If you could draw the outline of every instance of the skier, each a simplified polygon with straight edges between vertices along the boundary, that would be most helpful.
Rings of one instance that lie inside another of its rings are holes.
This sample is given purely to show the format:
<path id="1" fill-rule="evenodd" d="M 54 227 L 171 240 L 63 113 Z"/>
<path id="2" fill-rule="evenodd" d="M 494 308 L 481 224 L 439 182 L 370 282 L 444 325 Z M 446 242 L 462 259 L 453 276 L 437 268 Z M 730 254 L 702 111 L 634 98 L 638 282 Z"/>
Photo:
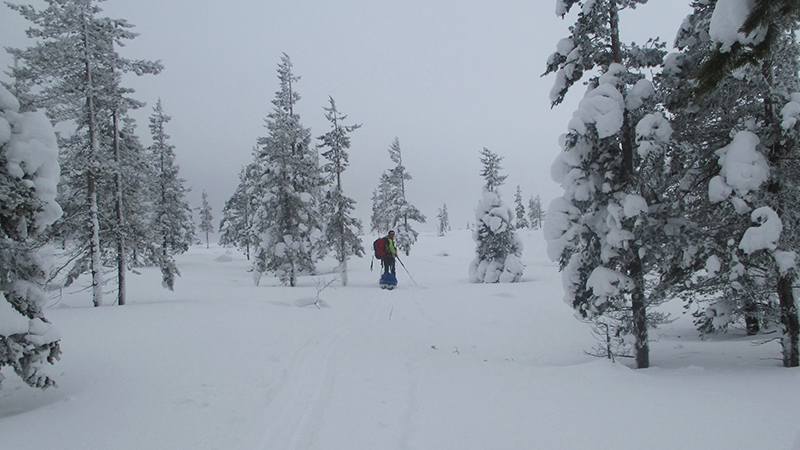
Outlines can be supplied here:
<path id="1" fill-rule="evenodd" d="M 392 275 L 396 275 L 395 268 L 396 250 L 393 239 L 394 241 L 395 232 L 390 230 L 387 235 L 385 240 L 386 244 L 386 255 L 381 261 L 384 269 L 384 273 L 391 273 Z"/>
<path id="2" fill-rule="evenodd" d="M 376 258 L 380 259 L 384 270 L 379 283 L 381 288 L 390 290 L 397 286 L 397 279 L 395 273 L 395 260 L 397 256 L 394 240 L 395 232 L 390 230 L 386 237 L 377 239 L 373 244 Z"/>

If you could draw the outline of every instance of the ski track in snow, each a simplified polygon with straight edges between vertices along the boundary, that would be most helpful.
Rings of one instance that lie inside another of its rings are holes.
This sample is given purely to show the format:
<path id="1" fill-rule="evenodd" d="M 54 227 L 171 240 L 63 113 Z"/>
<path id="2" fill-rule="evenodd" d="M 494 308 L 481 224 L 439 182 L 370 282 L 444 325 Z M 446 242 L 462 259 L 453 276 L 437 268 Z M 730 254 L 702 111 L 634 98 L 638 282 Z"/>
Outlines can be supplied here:
<path id="1" fill-rule="evenodd" d="M 325 427 L 326 415 L 334 391 L 345 384 L 358 382 L 357 379 L 344 378 L 338 374 L 343 368 L 346 374 L 360 371 L 363 367 L 340 367 L 342 361 L 348 360 L 345 354 L 348 348 L 355 344 L 354 338 L 364 335 L 360 331 L 366 331 L 392 319 L 395 307 L 393 302 L 400 292 L 382 291 L 370 296 L 368 310 L 363 315 L 351 316 L 348 321 L 331 327 L 309 338 L 293 356 L 277 384 L 273 387 L 265 409 L 258 421 L 267 430 L 258 448 L 263 450 L 280 449 L 307 450 L 320 447 L 320 433 Z M 404 397 L 412 402 L 406 409 L 399 432 L 400 436 L 393 436 L 398 449 L 407 449 L 413 423 L 414 384 L 413 379 L 405 389 Z M 413 373 L 413 361 L 408 361 L 402 371 Z M 397 368 L 382 367 L 392 371 Z M 361 386 L 361 392 L 369 387 Z"/>
<path id="2" fill-rule="evenodd" d="M 348 330 L 348 323 L 314 336 L 294 355 L 289 367 L 284 373 L 278 385 L 273 388 L 275 395 L 269 402 L 263 422 L 268 430 L 259 448 L 266 450 L 279 448 L 290 449 L 306 449 L 310 447 L 330 396 L 335 382 L 335 364 L 333 356 Z"/>

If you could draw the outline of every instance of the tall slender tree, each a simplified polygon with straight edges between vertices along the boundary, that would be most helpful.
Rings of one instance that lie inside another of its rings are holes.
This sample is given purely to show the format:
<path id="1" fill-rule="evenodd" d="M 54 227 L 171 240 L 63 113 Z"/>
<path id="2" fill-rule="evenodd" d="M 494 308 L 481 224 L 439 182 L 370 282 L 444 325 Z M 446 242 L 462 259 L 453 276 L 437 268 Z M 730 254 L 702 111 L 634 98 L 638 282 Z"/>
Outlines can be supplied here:
<path id="1" fill-rule="evenodd" d="M 530 196 L 528 204 L 528 214 L 529 224 L 531 228 L 535 230 L 542 228 L 542 224 L 544 223 L 545 214 L 542 205 L 540 196 L 538 194 L 535 196 Z"/>
<path id="2" fill-rule="evenodd" d="M 518 184 L 516 188 L 515 199 L 515 228 L 519 229 L 524 228 L 529 228 L 529 224 L 527 218 L 522 196 L 521 189 Z"/>
<path id="3" fill-rule="evenodd" d="M 299 115 L 293 109 L 300 98 L 293 85 L 300 79 L 293 74 L 291 59 L 284 53 L 277 70 L 280 87 L 273 101 L 273 110 L 266 119 L 267 136 L 259 139 L 260 152 L 257 156 L 257 163 L 266 171 L 255 186 L 258 208 L 255 212 L 253 226 L 260 239 L 255 253 L 254 278 L 257 284 L 265 271 L 275 272 L 284 284 L 296 287 L 298 274 L 313 272 L 318 254 L 317 242 L 321 236 L 318 202 L 323 181 L 320 173 L 318 153 L 310 144 L 310 130 L 302 126 Z"/>
<path id="4" fill-rule="evenodd" d="M 164 113 L 160 98 L 150 117 L 150 129 L 153 142 L 149 148 L 155 170 L 156 184 L 156 194 L 151 229 L 157 239 L 152 248 L 152 257 L 162 272 L 162 284 L 171 291 L 174 286 L 175 277 L 181 275 L 174 261 L 174 255 L 186 252 L 194 240 L 195 230 L 191 209 L 185 197 L 189 190 L 184 186 L 185 180 L 179 177 L 179 167 L 175 162 L 174 146 L 169 143 L 170 136 L 166 133 L 165 125 L 172 119 Z"/>
<path id="5" fill-rule="evenodd" d="M 412 221 L 425 223 L 426 218 L 418 209 L 406 200 L 405 187 L 405 182 L 412 179 L 402 164 L 402 155 L 399 138 L 395 137 L 389 149 L 390 157 L 395 166 L 382 174 L 378 189 L 373 194 L 373 213 L 371 222 L 373 231 L 384 233 L 392 229 L 397 233 L 394 240 L 398 249 L 408 255 L 411 247 L 416 241 L 419 233 L 410 225 Z"/>
<path id="6" fill-rule="evenodd" d="M 484 187 L 487 191 L 497 192 L 498 188 L 505 182 L 507 175 L 500 175 L 502 157 L 484 147 L 480 153 L 480 161 L 483 166 L 483 168 L 480 174 L 484 179 L 486 183 Z"/>
<path id="7" fill-rule="evenodd" d="M 318 148 L 323 149 L 322 156 L 328 161 L 321 167 L 321 172 L 327 179 L 328 188 L 322 203 L 322 213 L 325 223 L 324 246 L 333 249 L 336 259 L 339 263 L 337 270 L 344 286 L 348 285 L 347 266 L 347 260 L 350 255 L 361 256 L 365 253 L 358 235 L 363 234 L 361 221 L 351 216 L 355 204 L 354 200 L 344 195 L 342 184 L 342 174 L 349 164 L 347 150 L 350 146 L 350 140 L 349 133 L 359 128 L 360 124 L 347 126 L 342 123 L 348 117 L 338 112 L 333 98 L 329 97 L 330 106 L 325 108 L 325 116 L 331 124 L 331 130 L 318 138 L 320 142 Z"/>
<path id="8" fill-rule="evenodd" d="M 265 171 L 255 162 L 242 169 L 239 176 L 240 182 L 232 196 L 227 200 L 223 209 L 219 227 L 220 237 L 219 244 L 223 246 L 233 246 L 245 252 L 246 258 L 250 261 L 250 249 L 257 247 L 258 237 L 252 226 L 254 216 L 258 206 L 255 200 L 255 185 Z"/>
<path id="9" fill-rule="evenodd" d="M 439 220 L 438 229 L 438 236 L 444 236 L 450 229 L 449 221 L 449 217 L 446 203 L 443 203 L 442 208 L 439 208 L 437 216 Z"/>
<path id="10" fill-rule="evenodd" d="M 118 158 L 115 162 L 114 172 L 115 184 L 120 182 L 116 179 L 121 178 L 122 187 L 121 191 L 122 221 L 115 230 L 123 235 L 125 243 L 124 247 L 127 258 L 126 267 L 139 267 L 151 264 L 148 249 L 152 246 L 153 236 L 151 232 L 149 223 L 154 197 L 154 188 L 151 183 L 154 178 L 154 169 L 147 150 L 138 137 L 136 130 L 136 121 L 128 117 L 122 117 L 122 126 L 118 133 L 118 145 L 119 153 Z M 120 201 L 119 195 L 115 195 L 115 203 Z"/>
<path id="11" fill-rule="evenodd" d="M 202 193 L 202 204 L 200 208 L 200 219 L 199 230 L 205 233 L 207 248 L 209 248 L 209 233 L 215 231 L 212 222 L 213 218 L 210 205 L 208 202 L 208 195 L 204 190 Z"/>

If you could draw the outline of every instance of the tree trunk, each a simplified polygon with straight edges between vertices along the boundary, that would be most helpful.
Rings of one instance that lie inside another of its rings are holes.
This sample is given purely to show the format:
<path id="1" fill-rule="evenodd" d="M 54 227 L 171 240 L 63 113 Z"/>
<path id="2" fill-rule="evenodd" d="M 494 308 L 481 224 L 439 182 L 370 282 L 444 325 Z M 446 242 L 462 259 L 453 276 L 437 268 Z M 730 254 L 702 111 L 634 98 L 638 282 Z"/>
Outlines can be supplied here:
<path id="1" fill-rule="evenodd" d="M 777 283 L 777 293 L 779 298 L 780 312 L 780 318 L 783 328 L 782 346 L 783 350 L 783 367 L 800 367 L 800 352 L 799 348 L 800 326 L 800 320 L 792 286 L 795 279 L 794 272 L 780 276 Z M 766 190 L 776 198 L 776 212 L 784 223 L 793 219 L 785 214 L 784 197 L 787 191 L 792 188 L 783 183 L 781 177 L 773 177 Z M 791 150 L 779 141 L 770 147 L 768 157 L 771 167 L 780 169 Z M 764 103 L 765 113 L 769 123 L 778 131 L 781 121 L 777 113 L 775 104 L 772 95 L 766 95 Z M 764 60 L 762 64 L 762 74 L 767 81 L 769 86 L 774 90 L 774 66 L 772 60 Z M 784 233 L 787 225 L 784 225 Z"/>
<path id="2" fill-rule="evenodd" d="M 747 335 L 755 335 L 759 333 L 760 329 L 760 324 L 757 316 L 758 312 L 757 304 L 750 299 L 746 297 L 743 301 L 744 305 L 744 316 Z"/>
<path id="3" fill-rule="evenodd" d="M 84 52 L 86 101 L 90 149 L 89 168 L 87 172 L 87 188 L 89 205 L 91 233 L 90 248 L 90 257 L 92 281 L 93 305 L 97 307 L 103 305 L 103 288 L 99 217 L 96 187 L 96 181 L 97 159 L 99 152 L 99 143 L 97 137 L 94 101 L 94 90 L 91 67 L 91 58 L 89 48 L 89 40 L 88 25 L 84 19 L 83 30 L 84 34 L 83 38 Z"/>
<path id="4" fill-rule="evenodd" d="M 797 307 L 793 293 L 792 285 L 794 280 L 794 275 L 785 275 L 780 277 L 777 288 L 780 303 L 781 319 L 784 328 L 782 340 L 783 352 L 783 363 L 784 367 L 796 367 L 800 366 L 800 353 L 799 349 L 800 325 Z"/>
<path id="5" fill-rule="evenodd" d="M 126 304 L 126 252 L 124 230 L 123 199 L 123 184 L 121 172 L 122 163 L 120 153 L 118 118 L 118 112 L 114 111 L 113 116 L 114 138 L 114 156 L 116 165 L 115 180 L 115 204 L 117 235 L 117 263 L 118 285 L 118 305 L 122 306 Z"/>
<path id="6" fill-rule="evenodd" d="M 88 197 L 90 212 L 91 239 L 90 244 L 90 258 L 92 281 L 92 285 L 93 303 L 95 307 L 102 306 L 103 302 L 103 288 L 102 265 L 100 248 L 98 207 L 95 177 L 94 173 L 90 170 L 87 175 L 87 183 Z"/>
<path id="7" fill-rule="evenodd" d="M 631 265 L 631 270 L 629 275 L 634 279 L 635 286 L 632 295 L 632 309 L 633 331 L 635 338 L 635 351 L 636 369 L 649 368 L 649 348 L 648 335 L 647 312 L 647 303 L 645 297 L 644 279 L 641 262 L 637 255 L 636 259 Z"/>
<path id="8" fill-rule="evenodd" d="M 340 271 L 342 283 L 343 286 L 347 286 L 348 284 L 347 263 L 347 259 L 346 259 L 340 263 Z"/>
<path id="9" fill-rule="evenodd" d="M 648 303 L 646 297 L 642 262 L 638 253 L 638 246 L 634 245 L 630 252 L 632 260 L 628 261 L 628 274 L 634 281 L 635 285 L 634 290 L 631 294 L 632 322 L 634 335 L 636 340 L 635 348 L 636 369 L 649 368 L 649 347 L 648 338 L 647 307 Z M 635 192 L 637 184 L 636 180 L 634 147 L 628 111 L 623 110 L 623 122 L 620 132 L 620 144 L 622 155 L 623 173 L 628 192 Z M 616 0 L 611 0 L 609 22 L 611 31 L 612 57 L 615 63 L 622 64 L 622 52 L 619 34 L 619 20 L 617 4 Z"/>
<path id="10" fill-rule="evenodd" d="M 343 205 L 342 200 L 343 196 L 341 178 L 341 170 L 342 172 L 341 161 L 339 151 L 336 152 L 336 165 L 337 167 L 336 174 L 339 203 L 336 207 L 338 208 L 339 230 L 339 247 L 338 256 L 341 281 L 343 286 L 347 286 L 348 282 L 347 271 L 347 254 L 345 234 L 345 214 L 343 210 Z"/>

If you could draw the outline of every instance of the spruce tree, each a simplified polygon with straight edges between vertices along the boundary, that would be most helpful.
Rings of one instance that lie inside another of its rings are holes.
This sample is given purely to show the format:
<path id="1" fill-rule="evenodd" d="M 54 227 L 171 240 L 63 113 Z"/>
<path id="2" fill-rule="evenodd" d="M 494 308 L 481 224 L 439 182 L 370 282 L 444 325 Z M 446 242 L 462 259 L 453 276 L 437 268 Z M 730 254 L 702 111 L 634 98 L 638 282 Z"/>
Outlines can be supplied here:
<path id="1" fill-rule="evenodd" d="M 111 164 L 110 169 L 99 182 L 99 202 L 102 211 L 113 211 L 105 233 L 101 233 L 101 239 L 113 249 L 106 264 L 115 264 L 117 273 L 117 305 L 126 305 L 126 273 L 129 268 L 151 264 L 147 258 L 149 246 L 152 240 L 148 219 L 152 202 L 152 190 L 153 168 L 149 161 L 146 150 L 136 134 L 136 122 L 118 109 L 112 115 L 112 122 L 106 127 L 109 144 Z"/>
<path id="2" fill-rule="evenodd" d="M 386 205 L 388 196 L 390 191 L 390 179 L 385 173 L 381 175 L 378 188 L 373 191 L 371 199 L 372 201 L 372 211 L 370 223 L 372 232 L 377 232 L 380 234 L 386 233 L 392 228 L 391 219 L 387 213 Z"/>
<path id="3" fill-rule="evenodd" d="M 202 193 L 202 204 L 200 210 L 200 219 L 199 230 L 205 233 L 207 248 L 209 248 L 209 233 L 215 231 L 212 222 L 213 218 L 210 205 L 208 202 L 208 195 L 204 190 Z"/>
<path id="4" fill-rule="evenodd" d="M 9 365 L 28 385 L 44 389 L 56 383 L 44 372 L 45 365 L 59 359 L 60 351 L 58 331 L 46 320 L 43 313 L 48 297 L 44 289 L 51 269 L 39 253 L 43 243 L 43 231 L 61 216 L 61 209 L 55 201 L 57 184 L 59 179 L 58 148 L 52 126 L 43 112 L 19 112 L 19 103 L 9 91 L 0 86 L 0 289 L 4 311 L 0 320 L 0 368 Z"/>
<path id="5" fill-rule="evenodd" d="M 483 188 L 483 196 L 476 209 L 476 218 L 473 238 L 477 243 L 476 256 L 469 266 L 469 278 L 472 283 L 516 282 L 520 280 L 524 269 L 521 259 L 523 246 L 513 227 L 514 215 L 511 209 L 500 198 L 499 189 L 506 177 L 500 175 L 502 157 L 484 148 L 481 154 L 481 160 L 484 166 L 481 174 L 486 182 Z"/>
<path id="6" fill-rule="evenodd" d="M 483 168 L 480 174 L 486 181 L 485 189 L 491 191 L 496 191 L 505 181 L 507 175 L 501 177 L 500 172 L 501 168 L 500 163 L 503 158 L 484 147 L 480 153 L 480 161 L 483 166 Z"/>
<path id="7" fill-rule="evenodd" d="M 381 233 L 387 233 L 390 229 L 395 231 L 396 235 L 394 241 L 397 249 L 409 255 L 411 246 L 416 242 L 419 233 L 411 227 L 411 221 L 425 223 L 426 218 L 418 209 L 407 201 L 405 193 L 405 182 L 412 179 L 411 175 L 407 173 L 402 163 L 402 155 L 399 140 L 396 136 L 388 150 L 391 159 L 395 166 L 382 174 L 378 190 L 373 192 L 373 200 L 372 229 Z"/>
<path id="8" fill-rule="evenodd" d="M 798 336 L 800 332 L 792 286 L 796 277 L 796 250 L 800 236 L 795 210 L 800 206 L 798 195 L 797 139 L 784 111 L 798 88 L 797 78 L 799 49 L 794 34 L 797 16 L 784 16 L 762 30 L 768 32 L 764 40 L 755 39 L 754 29 L 732 36 L 715 30 L 714 16 L 722 2 L 695 3 L 693 13 L 684 24 L 676 42 L 681 53 L 673 55 L 660 78 L 665 104 L 672 114 L 676 145 L 681 147 L 687 169 L 677 197 L 686 213 L 688 221 L 668 244 L 684 248 L 669 273 L 673 280 L 671 293 L 699 306 L 695 314 L 698 327 L 705 333 L 722 330 L 741 320 L 750 335 L 780 322 L 783 326 L 784 366 L 798 366 Z M 720 58 L 729 60 L 710 73 L 709 68 L 720 62 Z M 758 1 L 752 15 L 766 5 Z M 692 89 L 692 80 L 697 80 L 698 89 Z M 720 35 L 729 37 L 724 43 Z M 729 72 L 737 68 L 735 77 Z M 760 236 L 756 246 L 754 236 Z"/>
<path id="9" fill-rule="evenodd" d="M 344 195 L 342 184 L 342 174 L 349 164 L 347 150 L 350 146 L 350 133 L 362 125 L 345 126 L 342 122 L 348 117 L 338 112 L 333 98 L 329 97 L 330 107 L 324 108 L 326 112 L 325 116 L 331 124 L 332 130 L 318 138 L 321 142 L 317 147 L 323 149 L 322 156 L 328 161 L 321 167 L 321 172 L 327 179 L 328 188 L 322 203 L 322 214 L 325 221 L 325 231 L 323 245 L 327 248 L 333 249 L 335 257 L 339 264 L 336 270 L 339 275 L 344 286 L 348 285 L 347 266 L 347 260 L 350 255 L 363 256 L 364 250 L 359 235 L 363 233 L 361 221 L 351 216 L 355 204 L 354 200 Z"/>
<path id="10" fill-rule="evenodd" d="M 542 224 L 544 223 L 545 215 L 542 205 L 541 200 L 538 194 L 534 198 L 532 195 L 529 199 L 528 214 L 530 228 L 536 230 L 542 228 Z"/>
<path id="11" fill-rule="evenodd" d="M 162 283 L 164 287 L 173 290 L 175 277 L 180 275 L 173 256 L 186 252 L 194 240 L 195 230 L 191 209 L 186 199 L 188 189 L 184 186 L 185 180 L 179 177 L 179 167 L 175 162 L 174 146 L 169 143 L 170 136 L 166 133 L 166 125 L 172 118 L 164 113 L 160 98 L 150 117 L 150 129 L 153 142 L 149 149 L 155 171 L 155 194 L 151 227 L 155 240 L 151 249 L 151 256 L 155 264 L 159 266 L 162 272 Z"/>
<path id="12" fill-rule="evenodd" d="M 310 130 L 302 126 L 299 115 L 294 112 L 294 106 L 300 98 L 293 85 L 300 79 L 292 73 L 292 64 L 288 55 L 284 54 L 277 69 L 280 87 L 273 102 L 274 108 L 266 120 L 267 136 L 259 139 L 260 152 L 257 156 L 257 162 L 265 171 L 256 184 L 255 189 L 258 206 L 253 219 L 253 228 L 259 237 L 258 246 L 255 252 L 254 280 L 258 283 L 262 274 L 267 271 L 275 273 L 285 285 L 296 286 L 298 276 L 303 273 L 313 273 L 319 253 L 317 244 L 321 236 L 318 202 L 323 181 L 320 173 L 318 153 L 310 145 Z"/>
<path id="13" fill-rule="evenodd" d="M 255 162 L 242 169 L 239 176 L 240 182 L 232 196 L 227 200 L 222 211 L 222 216 L 219 227 L 220 237 L 219 244 L 223 246 L 233 246 L 245 252 L 246 258 L 250 261 L 250 249 L 257 245 L 258 237 L 251 226 L 257 207 L 255 200 L 255 185 L 265 171 Z"/>
<path id="14" fill-rule="evenodd" d="M 437 218 L 439 219 L 438 230 L 438 235 L 443 236 L 450 230 L 449 219 L 447 206 L 444 202 L 443 205 L 438 211 Z"/>
<path id="15" fill-rule="evenodd" d="M 562 151 L 550 172 L 566 192 L 551 204 L 545 229 L 550 257 L 560 262 L 566 292 L 565 299 L 581 316 L 602 328 L 610 329 L 610 335 L 624 351 L 625 335 L 632 335 L 635 342 L 633 348 L 637 368 L 649 367 L 648 329 L 658 317 L 647 312 L 652 303 L 646 292 L 645 275 L 656 258 L 649 246 L 650 236 L 661 232 L 649 222 L 650 206 L 658 201 L 644 174 L 651 163 L 658 165 L 660 155 L 654 151 L 643 157 L 637 146 L 637 123 L 650 113 L 655 124 L 666 121 L 645 102 L 654 90 L 651 82 L 645 79 L 646 68 L 659 65 L 663 57 L 663 45 L 650 41 L 644 47 L 622 45 L 619 36 L 619 13 L 621 9 L 636 6 L 646 0 L 601 0 L 583 3 L 576 0 L 560 0 L 557 13 L 562 16 L 578 3 L 582 7 L 569 37 L 560 41 L 555 52 L 548 60 L 546 73 L 556 73 L 556 80 L 549 99 L 555 105 L 561 103 L 569 89 L 586 74 L 590 74 L 587 92 L 569 124 L 569 132 L 561 138 Z M 654 148 L 667 136 L 646 133 Z"/>
<path id="16" fill-rule="evenodd" d="M 525 208 L 523 204 L 521 189 L 518 184 L 516 188 L 515 199 L 515 211 L 516 215 L 515 228 L 519 229 L 524 228 L 528 228 L 529 226 L 528 220 L 527 220 Z"/>

